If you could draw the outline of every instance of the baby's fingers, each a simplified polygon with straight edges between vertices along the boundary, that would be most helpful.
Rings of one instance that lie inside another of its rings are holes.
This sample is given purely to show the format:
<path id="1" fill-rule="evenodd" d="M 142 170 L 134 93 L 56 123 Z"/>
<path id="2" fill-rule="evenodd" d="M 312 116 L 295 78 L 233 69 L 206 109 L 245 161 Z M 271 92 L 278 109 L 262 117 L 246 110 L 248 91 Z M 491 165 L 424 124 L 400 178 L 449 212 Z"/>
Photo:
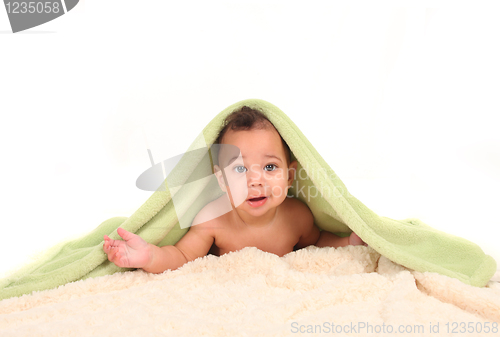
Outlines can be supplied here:
<path id="1" fill-rule="evenodd" d="M 109 261 L 113 262 L 113 259 L 117 252 L 117 249 L 113 247 L 106 247 L 105 249 L 104 247 L 104 252 L 107 254 L 108 258 Z"/>
<path id="2" fill-rule="evenodd" d="M 113 249 L 112 254 L 108 259 L 116 265 L 116 266 L 121 267 L 125 267 L 124 259 L 122 255 L 118 249 Z"/>
<path id="3" fill-rule="evenodd" d="M 123 267 L 127 267 L 126 262 L 126 260 L 122 255 L 117 249 L 115 249 L 112 254 L 111 258 L 107 258 L 117 266 L 123 268 Z"/>
<path id="4" fill-rule="evenodd" d="M 123 241 L 121 240 L 114 240 L 110 238 L 106 235 L 104 237 L 104 243 L 103 247 L 118 247 L 123 244 Z"/>
<path id="5" fill-rule="evenodd" d="M 116 266 L 121 267 L 126 267 L 126 261 L 120 251 L 119 247 L 108 247 L 104 248 L 104 250 L 107 255 L 109 261 L 115 264 Z"/>
<path id="6" fill-rule="evenodd" d="M 104 236 L 104 240 L 103 249 L 106 253 L 107 251 L 108 249 L 109 251 L 109 238 L 106 237 L 108 236 Z"/>
<path id="7" fill-rule="evenodd" d="M 109 253 L 113 245 L 114 241 L 115 240 L 111 240 L 109 237 L 105 236 L 104 238 L 105 238 L 103 246 L 103 249 L 105 253 Z"/>

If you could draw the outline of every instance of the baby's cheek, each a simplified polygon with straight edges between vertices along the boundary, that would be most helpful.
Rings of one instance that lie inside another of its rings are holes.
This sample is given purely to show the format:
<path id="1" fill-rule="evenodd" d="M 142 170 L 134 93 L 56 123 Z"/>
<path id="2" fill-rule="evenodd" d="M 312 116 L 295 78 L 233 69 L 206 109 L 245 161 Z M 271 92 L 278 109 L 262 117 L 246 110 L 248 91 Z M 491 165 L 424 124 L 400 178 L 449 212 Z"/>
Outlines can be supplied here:
<path id="1" fill-rule="evenodd" d="M 231 196 L 234 206 L 237 207 L 245 201 L 248 195 L 248 188 L 246 182 L 246 180 L 242 179 L 234 179 L 228 181 L 229 185 L 229 188 L 231 192 Z"/>
<path id="2" fill-rule="evenodd" d="M 279 184 L 272 186 L 272 195 L 277 198 L 281 198 L 286 196 L 288 190 L 287 185 Z"/>
<path id="3" fill-rule="evenodd" d="M 272 171 L 264 171 L 264 176 L 266 179 L 267 180 L 276 182 L 275 184 L 280 182 L 283 180 L 287 180 L 288 178 L 287 171 L 280 168 L 279 168 Z"/>

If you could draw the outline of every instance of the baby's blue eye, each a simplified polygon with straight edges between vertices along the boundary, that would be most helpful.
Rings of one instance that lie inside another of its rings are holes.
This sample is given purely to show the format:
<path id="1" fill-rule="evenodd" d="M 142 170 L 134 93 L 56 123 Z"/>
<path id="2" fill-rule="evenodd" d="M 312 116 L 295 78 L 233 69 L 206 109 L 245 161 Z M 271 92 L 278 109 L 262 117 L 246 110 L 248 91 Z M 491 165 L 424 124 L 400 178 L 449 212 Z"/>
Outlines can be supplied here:
<path id="1" fill-rule="evenodd" d="M 270 164 L 266 165 L 264 169 L 267 171 L 274 171 L 277 167 L 277 166 L 273 164 Z"/>
<path id="2" fill-rule="evenodd" d="M 243 173 L 246 172 L 247 169 L 243 166 L 237 166 L 233 168 L 235 172 L 239 173 Z"/>

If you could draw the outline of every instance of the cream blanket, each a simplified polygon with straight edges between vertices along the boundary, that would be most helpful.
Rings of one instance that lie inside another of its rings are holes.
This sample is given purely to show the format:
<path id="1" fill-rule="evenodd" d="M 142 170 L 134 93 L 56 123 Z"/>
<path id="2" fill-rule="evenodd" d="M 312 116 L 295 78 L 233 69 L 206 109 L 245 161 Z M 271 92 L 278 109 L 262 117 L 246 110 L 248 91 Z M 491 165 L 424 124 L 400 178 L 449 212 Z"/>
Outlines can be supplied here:
<path id="1" fill-rule="evenodd" d="M 78 281 L 53 289 L 0 301 L 0 336 L 7 336 L 232 336 L 358 335 L 387 335 L 456 336 L 460 332 L 473 336 L 483 335 L 490 336 L 500 335 L 500 283 L 492 280 L 483 288 L 474 287 L 443 275 L 412 271 L 395 264 L 368 247 L 320 248 L 312 246 L 281 257 L 250 247 L 221 257 L 207 256 L 188 263 L 178 270 L 156 275 L 138 271 L 121 273 Z"/>

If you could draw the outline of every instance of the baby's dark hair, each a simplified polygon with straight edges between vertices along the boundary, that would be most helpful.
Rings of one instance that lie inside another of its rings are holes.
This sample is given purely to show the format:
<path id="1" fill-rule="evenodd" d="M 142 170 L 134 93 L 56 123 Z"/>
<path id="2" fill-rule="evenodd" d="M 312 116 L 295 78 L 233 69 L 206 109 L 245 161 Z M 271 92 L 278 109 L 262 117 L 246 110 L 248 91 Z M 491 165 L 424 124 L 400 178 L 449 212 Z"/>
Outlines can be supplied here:
<path id="1" fill-rule="evenodd" d="M 243 106 L 242 108 L 233 112 L 226 117 L 223 128 L 220 132 L 215 144 L 221 144 L 225 134 L 228 130 L 239 131 L 247 131 L 255 129 L 264 129 L 274 125 L 269 120 L 263 113 L 259 111 L 246 106 Z M 290 148 L 280 135 L 285 153 L 287 162 L 288 166 L 291 161 L 291 155 Z"/>

